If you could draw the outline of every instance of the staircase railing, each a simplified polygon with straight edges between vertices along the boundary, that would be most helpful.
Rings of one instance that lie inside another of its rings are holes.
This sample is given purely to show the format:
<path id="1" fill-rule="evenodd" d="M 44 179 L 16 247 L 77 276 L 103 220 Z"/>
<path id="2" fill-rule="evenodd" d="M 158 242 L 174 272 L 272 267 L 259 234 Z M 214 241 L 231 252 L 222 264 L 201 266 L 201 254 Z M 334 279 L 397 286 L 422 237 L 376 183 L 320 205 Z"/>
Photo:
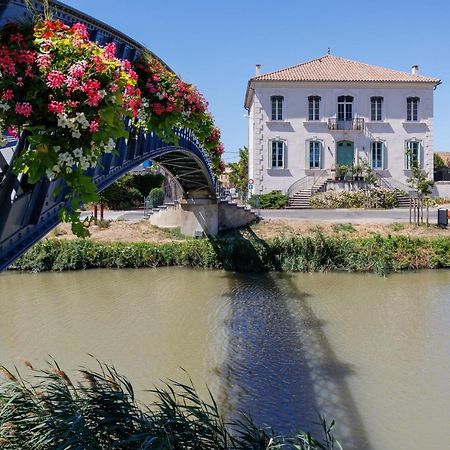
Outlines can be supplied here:
<path id="1" fill-rule="evenodd" d="M 399 190 L 404 192 L 409 195 L 414 194 L 417 192 L 410 186 L 395 179 L 391 177 L 384 177 L 377 173 L 376 174 L 377 178 L 381 187 L 384 187 L 388 189 L 395 190 Z"/>
<path id="2" fill-rule="evenodd" d="M 328 175 L 328 170 L 324 169 L 316 174 L 303 177 L 293 183 L 287 190 L 286 195 L 290 198 L 298 192 L 306 189 L 313 188 L 323 178 Z"/>

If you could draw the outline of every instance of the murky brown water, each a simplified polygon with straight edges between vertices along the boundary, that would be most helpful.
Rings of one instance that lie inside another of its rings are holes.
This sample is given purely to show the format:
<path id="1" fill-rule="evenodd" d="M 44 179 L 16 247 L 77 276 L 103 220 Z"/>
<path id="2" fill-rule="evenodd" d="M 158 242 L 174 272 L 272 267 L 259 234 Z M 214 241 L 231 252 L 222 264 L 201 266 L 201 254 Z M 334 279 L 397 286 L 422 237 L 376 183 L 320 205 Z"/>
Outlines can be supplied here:
<path id="1" fill-rule="evenodd" d="M 450 441 L 450 271 L 430 271 L 393 275 L 387 278 L 364 274 L 278 274 L 246 275 L 207 271 L 169 268 L 150 270 L 110 270 L 64 273 L 26 274 L 4 273 L 0 275 L 0 362 L 11 365 L 24 356 L 39 365 L 51 355 L 65 368 L 96 365 L 88 353 L 114 366 L 130 378 L 137 389 L 142 391 L 162 379 L 187 380 L 180 367 L 187 370 L 202 394 L 206 395 L 205 383 L 210 386 L 226 412 L 232 415 L 237 410 L 248 411 L 259 423 L 269 423 L 285 433 L 300 425 L 311 430 L 317 409 L 338 422 L 338 434 L 346 449 L 369 450 L 443 450 Z"/>

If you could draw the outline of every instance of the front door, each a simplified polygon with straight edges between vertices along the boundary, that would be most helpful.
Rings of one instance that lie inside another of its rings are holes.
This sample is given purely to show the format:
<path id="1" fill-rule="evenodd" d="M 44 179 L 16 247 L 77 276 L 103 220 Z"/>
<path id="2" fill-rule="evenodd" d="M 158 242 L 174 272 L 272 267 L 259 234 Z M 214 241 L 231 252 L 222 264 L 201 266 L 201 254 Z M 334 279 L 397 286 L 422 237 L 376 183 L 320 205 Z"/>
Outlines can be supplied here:
<path id="1" fill-rule="evenodd" d="M 353 165 L 354 157 L 354 143 L 350 141 L 341 141 L 337 143 L 336 161 L 336 165 L 345 165 L 349 167 Z"/>

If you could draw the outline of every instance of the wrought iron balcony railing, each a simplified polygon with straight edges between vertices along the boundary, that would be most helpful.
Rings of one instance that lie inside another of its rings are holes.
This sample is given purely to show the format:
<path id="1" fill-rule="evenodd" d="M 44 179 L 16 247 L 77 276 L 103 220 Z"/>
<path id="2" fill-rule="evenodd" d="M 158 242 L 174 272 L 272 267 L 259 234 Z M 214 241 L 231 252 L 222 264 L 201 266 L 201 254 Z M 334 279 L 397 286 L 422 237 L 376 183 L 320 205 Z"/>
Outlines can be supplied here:
<path id="1" fill-rule="evenodd" d="M 328 118 L 328 126 L 329 130 L 347 130 L 362 131 L 364 128 L 364 118 L 357 118 L 346 120 L 335 118 Z"/>

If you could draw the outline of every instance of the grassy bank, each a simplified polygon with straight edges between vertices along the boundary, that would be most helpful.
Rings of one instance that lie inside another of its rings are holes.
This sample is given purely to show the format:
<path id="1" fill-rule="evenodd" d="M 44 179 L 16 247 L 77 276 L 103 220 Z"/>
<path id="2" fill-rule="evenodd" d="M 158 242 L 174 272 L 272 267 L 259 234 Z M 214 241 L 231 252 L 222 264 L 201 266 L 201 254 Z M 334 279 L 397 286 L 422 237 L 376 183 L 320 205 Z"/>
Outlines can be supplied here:
<path id="1" fill-rule="evenodd" d="M 49 239 L 41 241 L 11 266 L 12 269 L 32 271 L 67 270 L 78 270 L 96 268 L 137 268 L 171 266 L 181 266 L 220 269 L 239 271 L 270 271 L 301 272 L 334 270 L 356 272 L 371 271 L 382 274 L 394 271 L 427 268 L 450 268 L 450 237 L 421 238 L 404 236 L 384 236 L 376 235 L 369 237 L 327 236 L 319 232 L 312 236 L 289 236 L 265 240 L 260 239 L 250 228 L 219 238 L 189 240 L 157 244 L 151 243 L 101 243 L 88 240 L 63 240 Z"/>

